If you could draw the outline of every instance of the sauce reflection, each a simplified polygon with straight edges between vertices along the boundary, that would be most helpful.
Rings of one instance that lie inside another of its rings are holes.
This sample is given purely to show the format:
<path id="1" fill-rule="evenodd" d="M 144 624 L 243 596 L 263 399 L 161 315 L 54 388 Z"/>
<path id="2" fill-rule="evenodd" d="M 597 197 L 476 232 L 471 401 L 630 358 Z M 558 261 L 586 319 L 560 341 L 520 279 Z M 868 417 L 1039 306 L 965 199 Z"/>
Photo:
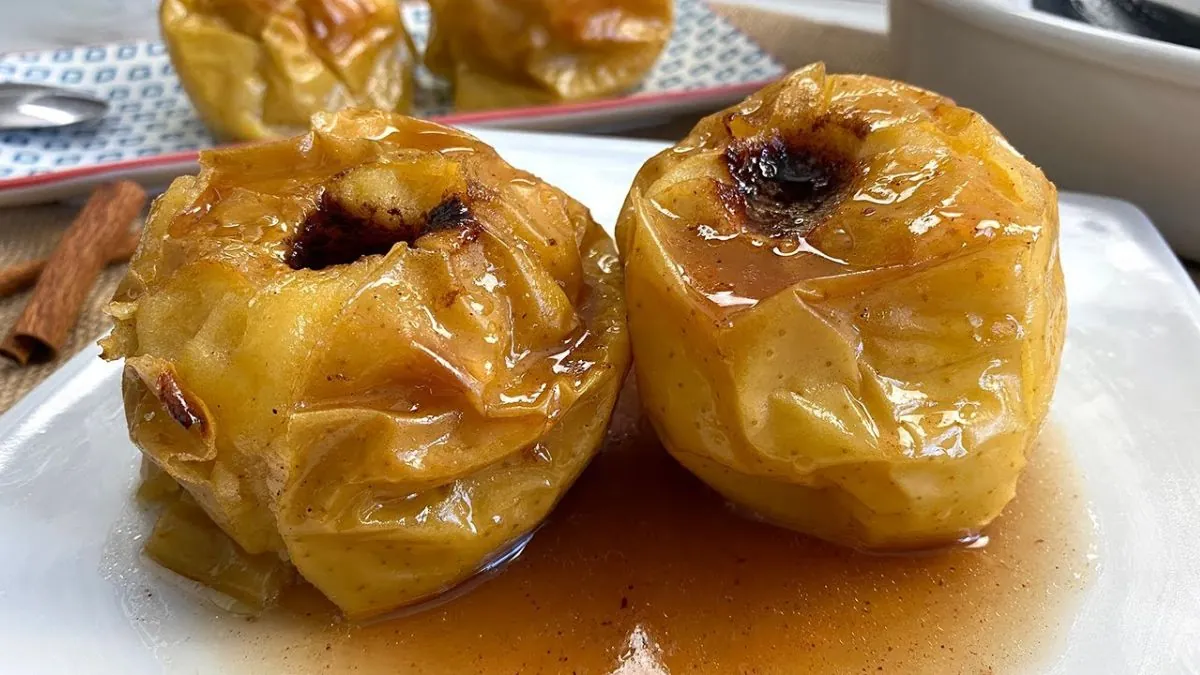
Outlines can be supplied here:
<path id="1" fill-rule="evenodd" d="M 627 640 L 627 647 L 625 652 L 621 654 L 619 665 L 610 675 L 668 675 L 668 671 L 662 661 L 661 648 L 640 624 L 634 627 Z"/>

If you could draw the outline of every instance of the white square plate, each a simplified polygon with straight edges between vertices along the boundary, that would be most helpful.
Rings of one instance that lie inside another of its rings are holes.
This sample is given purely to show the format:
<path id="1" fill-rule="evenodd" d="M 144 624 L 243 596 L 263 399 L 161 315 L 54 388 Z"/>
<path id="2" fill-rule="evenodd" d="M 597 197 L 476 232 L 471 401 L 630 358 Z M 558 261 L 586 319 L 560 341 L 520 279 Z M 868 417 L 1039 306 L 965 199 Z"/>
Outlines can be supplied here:
<path id="1" fill-rule="evenodd" d="M 1200 416 L 1200 295 L 1148 220 L 1135 208 L 1114 200 L 1066 194 L 1061 201 L 1062 242 L 1070 311 L 1067 345 L 1052 418 L 1081 474 L 1097 533 L 1095 571 L 1077 610 L 1039 671 L 1055 673 L 1192 673 L 1200 671 L 1200 454 L 1197 450 L 1196 421 Z M 145 524 L 133 515 L 131 496 L 137 476 L 137 452 L 127 439 L 119 392 L 120 365 L 101 362 L 94 347 L 74 358 L 0 419 L 0 673 L 65 673 L 222 672 L 217 656 L 231 638 L 211 609 L 189 598 L 137 555 Z M 662 146 L 647 142 L 487 131 L 479 133 L 512 163 L 539 174 L 591 206 L 598 221 L 611 227 L 637 167 Z"/>

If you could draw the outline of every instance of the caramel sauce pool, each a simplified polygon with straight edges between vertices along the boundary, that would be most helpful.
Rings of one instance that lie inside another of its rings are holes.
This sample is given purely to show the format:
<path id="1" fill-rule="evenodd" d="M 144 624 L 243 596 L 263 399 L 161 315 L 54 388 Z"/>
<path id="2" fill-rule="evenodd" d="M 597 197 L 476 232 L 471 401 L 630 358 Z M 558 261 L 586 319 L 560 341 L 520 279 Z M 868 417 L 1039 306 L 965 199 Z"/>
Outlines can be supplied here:
<path id="1" fill-rule="evenodd" d="M 608 443 L 516 562 L 472 591 L 425 611 L 364 626 L 339 622 L 332 606 L 311 589 L 295 592 L 279 608 L 255 620 L 228 618 L 240 653 L 224 655 L 233 671 L 301 673 L 590 673 L 632 675 L 671 673 L 1024 673 L 1061 637 L 1088 579 L 1092 530 L 1069 459 L 1051 432 L 1044 434 L 1014 501 L 988 532 L 988 546 L 914 556 L 872 556 L 849 551 L 740 517 L 663 452 L 647 422 L 638 421 L 627 394 L 618 411 Z"/>

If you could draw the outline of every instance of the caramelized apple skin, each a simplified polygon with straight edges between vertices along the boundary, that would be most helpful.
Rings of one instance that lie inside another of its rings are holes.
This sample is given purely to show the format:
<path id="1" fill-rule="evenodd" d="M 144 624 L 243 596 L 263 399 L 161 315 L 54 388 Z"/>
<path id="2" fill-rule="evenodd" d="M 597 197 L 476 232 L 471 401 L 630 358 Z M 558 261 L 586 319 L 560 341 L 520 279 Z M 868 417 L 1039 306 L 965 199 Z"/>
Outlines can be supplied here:
<path id="1" fill-rule="evenodd" d="M 826 74 L 817 63 L 700 122 L 686 139 L 647 162 L 634 181 L 616 232 L 624 264 L 638 386 L 646 409 L 666 447 L 680 462 L 731 500 L 763 519 L 826 539 L 861 548 L 908 549 L 939 545 L 976 533 L 998 515 L 1012 496 L 1030 448 L 1046 416 L 1057 375 L 1066 320 L 1055 188 L 980 116 L 928 91 L 873 77 Z"/>
<path id="2" fill-rule="evenodd" d="M 132 438 L 247 554 L 275 553 L 353 617 L 369 616 L 429 597 L 463 580 L 538 525 L 597 451 L 629 361 L 620 266 L 614 245 L 584 207 L 552 186 L 505 163 L 492 148 L 466 133 L 399 115 L 354 110 L 315 117 L 313 132 L 299 138 L 201 153 L 201 175 L 177 179 L 153 207 L 138 253 L 109 310 L 117 322 L 103 356 L 125 359 L 124 404 Z"/>
<path id="3" fill-rule="evenodd" d="M 432 37 L 425 61 L 431 70 L 453 82 L 456 110 L 478 110 L 539 105 L 612 96 L 634 88 L 649 71 L 670 38 L 673 18 L 673 0 L 432 0 Z"/>
<path id="4" fill-rule="evenodd" d="M 363 106 L 408 113 L 412 101 L 414 53 L 396 2 L 388 0 L 163 0 L 160 10 L 161 29 L 173 65 L 196 110 L 214 135 L 226 140 L 256 140 L 305 132 L 312 114 L 354 106 Z"/>

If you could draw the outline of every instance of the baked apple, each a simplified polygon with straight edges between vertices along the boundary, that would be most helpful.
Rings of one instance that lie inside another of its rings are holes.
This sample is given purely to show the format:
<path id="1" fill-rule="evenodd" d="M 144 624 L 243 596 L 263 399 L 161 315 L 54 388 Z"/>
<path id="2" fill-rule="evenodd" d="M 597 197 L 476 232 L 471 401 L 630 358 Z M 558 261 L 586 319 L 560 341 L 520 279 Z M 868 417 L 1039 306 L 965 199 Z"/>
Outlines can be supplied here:
<path id="1" fill-rule="evenodd" d="M 125 358 L 124 404 L 132 440 L 236 543 L 236 556 L 272 554 L 285 560 L 352 618 L 371 616 L 436 595 L 469 577 L 523 540 L 545 517 L 597 451 L 629 361 L 620 268 L 613 243 L 582 206 L 559 190 L 505 163 L 492 148 L 464 132 L 395 114 L 350 110 L 315 116 L 311 133 L 297 138 L 203 152 L 199 176 L 178 178 L 153 207 L 139 249 L 109 309 L 117 325 L 103 346 L 105 359 Z M 185 512 L 171 515 L 177 530 L 192 518 Z M 270 586 L 239 581 L 226 584 L 244 590 Z M 260 564 L 240 557 L 239 570 Z M 211 540 L 204 533 L 175 541 Z M 210 559 L 211 553 L 173 556 Z"/>
<path id="2" fill-rule="evenodd" d="M 160 10 L 161 30 L 176 72 L 197 111 L 214 135 L 227 140 L 253 140 L 305 132 L 311 114 L 362 105 L 389 111 L 408 112 L 411 102 L 414 53 L 395 0 L 163 0 Z"/>
<path id="3" fill-rule="evenodd" d="M 648 161 L 638 174 L 618 222 L 617 237 L 625 268 L 630 328 L 640 394 L 664 445 L 681 463 L 733 502 L 765 520 L 853 547 L 902 549 L 929 547 L 971 536 L 997 516 L 1010 499 L 1051 400 L 1064 336 L 1065 311 L 1055 187 L 979 115 L 933 93 L 882 78 L 827 74 L 818 63 L 796 72 L 726 110 L 703 119 L 684 140 Z"/>
<path id="4" fill-rule="evenodd" d="M 432 34 L 425 62 L 432 71 L 453 82 L 456 109 L 471 110 L 527 106 L 612 96 L 634 88 L 652 67 L 670 37 L 673 14 L 672 0 L 431 0 Z"/>

